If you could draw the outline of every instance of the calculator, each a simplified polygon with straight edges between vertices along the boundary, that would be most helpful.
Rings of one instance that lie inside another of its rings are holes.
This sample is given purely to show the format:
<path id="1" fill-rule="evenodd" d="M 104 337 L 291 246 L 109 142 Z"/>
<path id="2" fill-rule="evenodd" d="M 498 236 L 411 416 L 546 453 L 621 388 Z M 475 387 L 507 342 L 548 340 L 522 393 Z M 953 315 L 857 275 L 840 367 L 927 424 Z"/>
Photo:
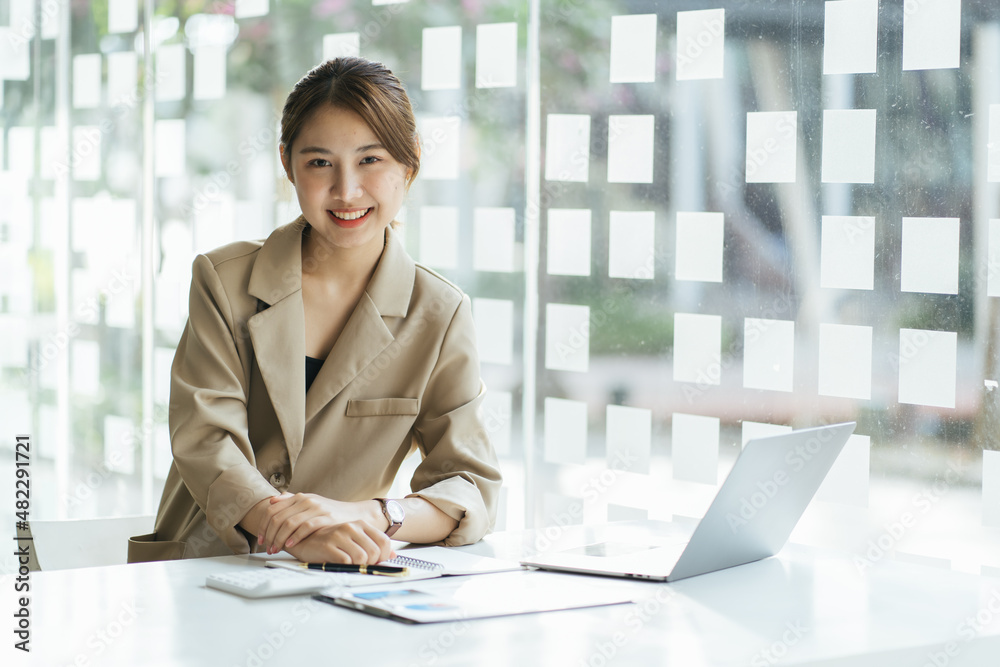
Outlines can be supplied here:
<path id="1" fill-rule="evenodd" d="M 278 568 L 252 568 L 208 575 L 206 579 L 206 586 L 248 598 L 261 598 L 314 593 L 329 587 L 330 582 L 322 576 Z"/>

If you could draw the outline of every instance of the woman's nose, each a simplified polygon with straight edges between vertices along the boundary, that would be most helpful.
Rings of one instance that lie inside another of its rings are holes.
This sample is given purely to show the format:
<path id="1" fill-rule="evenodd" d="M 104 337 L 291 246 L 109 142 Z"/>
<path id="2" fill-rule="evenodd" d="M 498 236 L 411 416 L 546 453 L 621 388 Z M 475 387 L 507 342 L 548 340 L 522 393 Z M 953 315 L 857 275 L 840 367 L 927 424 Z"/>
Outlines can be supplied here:
<path id="1" fill-rule="evenodd" d="M 359 176 L 350 170 L 341 170 L 333 179 L 330 190 L 333 195 L 344 201 L 350 201 L 358 198 L 363 192 Z"/>

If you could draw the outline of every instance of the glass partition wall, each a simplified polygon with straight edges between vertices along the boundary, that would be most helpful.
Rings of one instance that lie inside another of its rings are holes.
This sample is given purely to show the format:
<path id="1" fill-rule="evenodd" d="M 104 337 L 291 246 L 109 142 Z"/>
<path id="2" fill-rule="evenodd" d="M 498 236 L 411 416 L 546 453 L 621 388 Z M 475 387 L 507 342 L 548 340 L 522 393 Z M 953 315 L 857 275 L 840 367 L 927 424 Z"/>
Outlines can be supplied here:
<path id="1" fill-rule="evenodd" d="M 763 433 L 856 419 L 857 429 L 792 539 L 852 550 L 859 570 L 883 558 L 908 559 L 971 572 L 1000 572 L 1000 438 L 998 347 L 1000 271 L 1000 8 L 987 0 L 679 1 L 392 2 L 375 0 L 187 2 L 4 0 L 0 8 L 0 246 L 0 407 L 2 474 L 13 480 L 15 434 L 32 434 L 32 517 L 37 520 L 153 513 L 170 459 L 166 422 L 170 360 L 183 327 L 193 255 L 236 239 L 260 238 L 299 213 L 278 161 L 277 132 L 283 98 L 301 74 L 325 58 L 354 53 L 386 63 L 408 86 L 423 139 L 422 168 L 401 212 L 406 245 L 416 259 L 460 285 L 472 298 L 488 398 L 484 415 L 506 477 L 497 529 L 538 528 L 553 542 L 565 525 L 631 519 L 696 519 L 702 515 L 746 439 Z"/>

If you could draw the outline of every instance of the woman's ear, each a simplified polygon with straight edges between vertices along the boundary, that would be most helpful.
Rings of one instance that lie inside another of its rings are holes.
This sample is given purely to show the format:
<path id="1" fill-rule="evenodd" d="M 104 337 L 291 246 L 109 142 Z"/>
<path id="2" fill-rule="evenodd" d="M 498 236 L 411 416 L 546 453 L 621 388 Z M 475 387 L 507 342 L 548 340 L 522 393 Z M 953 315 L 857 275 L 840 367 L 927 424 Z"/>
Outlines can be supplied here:
<path id="1" fill-rule="evenodd" d="M 284 144 L 279 144 L 279 155 L 281 162 L 286 174 L 287 179 L 294 184 L 294 180 L 292 174 L 291 166 L 285 152 L 285 148 Z"/>

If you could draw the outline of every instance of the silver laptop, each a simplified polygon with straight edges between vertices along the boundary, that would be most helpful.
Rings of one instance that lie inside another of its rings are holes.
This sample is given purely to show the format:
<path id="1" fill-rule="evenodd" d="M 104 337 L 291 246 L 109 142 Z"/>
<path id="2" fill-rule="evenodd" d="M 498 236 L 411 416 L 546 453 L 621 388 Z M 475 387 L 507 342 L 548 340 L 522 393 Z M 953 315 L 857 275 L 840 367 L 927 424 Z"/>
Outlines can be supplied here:
<path id="1" fill-rule="evenodd" d="M 774 555 L 782 548 L 856 426 L 854 421 L 749 440 L 690 538 L 680 538 L 673 543 L 661 536 L 651 536 L 650 543 L 601 542 L 563 551 L 542 554 L 523 560 L 521 564 L 543 569 L 664 581 L 673 581 L 752 562 Z"/>

